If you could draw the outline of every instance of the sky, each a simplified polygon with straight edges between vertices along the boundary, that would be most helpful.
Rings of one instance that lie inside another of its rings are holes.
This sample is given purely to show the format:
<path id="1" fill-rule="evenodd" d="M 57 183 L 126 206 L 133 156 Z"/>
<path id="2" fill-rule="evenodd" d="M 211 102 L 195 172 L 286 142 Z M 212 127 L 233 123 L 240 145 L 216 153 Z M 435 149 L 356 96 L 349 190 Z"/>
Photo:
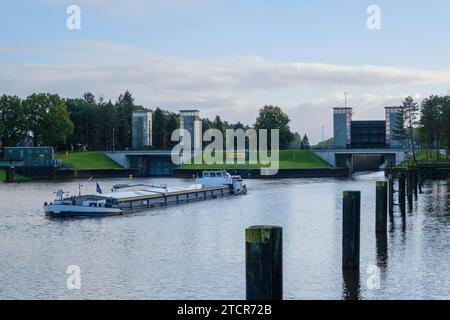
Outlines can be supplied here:
<path id="1" fill-rule="evenodd" d="M 150 109 L 159 107 L 173 111 L 196 108 L 202 116 L 212 118 L 216 115 L 231 122 L 254 123 L 259 108 L 268 104 L 280 106 L 289 116 L 291 130 L 308 135 L 313 144 L 332 136 L 332 107 L 344 106 L 344 92 L 348 92 L 348 106 L 354 107 L 354 119 L 384 119 L 384 106 L 399 105 L 404 97 L 411 95 L 419 101 L 432 94 L 450 94 L 450 42 L 448 36 L 450 29 L 450 1 L 360 0 L 294 0 L 147 0 L 3 0 L 0 12 L 0 94 L 18 95 L 23 98 L 34 92 L 58 93 L 63 97 L 80 97 L 86 91 L 113 101 L 126 90 L 132 92 L 136 102 Z M 72 17 L 66 8 L 76 4 L 80 9 L 80 29 L 68 29 L 66 21 Z M 368 28 L 367 21 L 373 22 L 373 11 L 367 11 L 373 4 L 379 8 L 379 29 Z"/>

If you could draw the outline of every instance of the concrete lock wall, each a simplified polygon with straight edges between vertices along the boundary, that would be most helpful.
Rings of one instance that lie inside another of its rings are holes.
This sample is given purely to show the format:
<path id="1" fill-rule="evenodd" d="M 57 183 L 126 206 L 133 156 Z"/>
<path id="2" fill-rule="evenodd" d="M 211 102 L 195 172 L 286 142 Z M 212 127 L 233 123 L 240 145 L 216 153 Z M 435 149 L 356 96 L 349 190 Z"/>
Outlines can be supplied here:
<path id="1" fill-rule="evenodd" d="M 125 153 L 121 153 L 119 152 L 115 153 L 111 152 L 105 152 L 105 155 L 125 168 L 130 168 L 130 161 L 128 157 L 127 157 Z"/>

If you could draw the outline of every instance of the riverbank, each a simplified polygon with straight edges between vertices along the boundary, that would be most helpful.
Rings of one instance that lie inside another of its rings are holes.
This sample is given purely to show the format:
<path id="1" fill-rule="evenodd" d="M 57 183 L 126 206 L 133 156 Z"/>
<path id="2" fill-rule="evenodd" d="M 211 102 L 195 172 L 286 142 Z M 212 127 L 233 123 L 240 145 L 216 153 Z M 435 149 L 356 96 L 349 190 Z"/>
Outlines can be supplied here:
<path id="1" fill-rule="evenodd" d="M 190 178 L 194 175 L 198 175 L 204 170 L 226 170 L 232 174 L 239 175 L 246 179 L 263 179 L 268 178 L 272 179 L 295 178 L 331 178 L 346 177 L 350 174 L 348 168 L 336 168 L 309 150 L 279 150 L 278 170 L 273 174 L 269 174 L 270 170 L 268 165 L 264 165 L 260 163 L 252 164 L 247 163 L 243 164 L 230 164 L 226 163 L 225 153 L 223 164 L 187 164 L 173 170 L 174 177 Z"/>
<path id="2" fill-rule="evenodd" d="M 280 169 L 320 169 L 333 168 L 333 166 L 313 153 L 311 150 L 279 150 L 279 156 L 278 165 Z M 265 168 L 269 167 L 269 165 L 261 164 L 258 158 L 258 163 L 254 163 L 250 164 L 248 160 L 244 164 L 235 163 L 231 164 L 227 163 L 226 155 L 224 152 L 223 157 L 223 163 L 219 163 L 209 164 L 205 163 L 199 164 L 195 164 L 195 163 L 183 165 L 177 169 L 184 170 L 218 170 L 222 169 L 229 170 L 245 170 Z M 248 155 L 245 157 L 248 159 Z"/>
<path id="3" fill-rule="evenodd" d="M 340 178 L 349 176 L 349 168 L 321 168 L 299 169 L 280 169 L 273 174 L 264 173 L 264 169 L 244 169 L 228 168 L 227 171 L 234 175 L 240 175 L 244 179 L 274 179 L 297 178 Z M 191 178 L 200 175 L 204 169 L 173 169 L 173 175 L 178 178 Z"/>
<path id="4" fill-rule="evenodd" d="M 260 163 L 252 164 L 248 164 L 248 154 L 246 164 L 226 164 L 226 158 L 230 154 L 223 153 L 223 164 L 187 164 L 180 167 L 173 168 L 171 176 L 189 178 L 193 175 L 197 175 L 204 170 L 226 170 L 234 174 L 239 174 L 245 178 L 317 178 L 346 177 L 350 174 L 347 168 L 336 168 L 319 157 L 309 150 L 280 150 L 278 164 L 279 170 L 273 175 L 269 175 L 262 173 L 268 166 Z M 137 168 L 126 169 L 103 153 L 98 151 L 85 152 L 71 152 L 57 153 L 54 157 L 62 162 L 63 167 L 18 167 L 15 169 L 17 173 L 28 177 L 28 179 L 21 178 L 21 181 L 31 180 L 54 179 L 72 179 L 93 177 L 97 178 L 141 176 L 143 171 Z"/>
<path id="5" fill-rule="evenodd" d="M 434 150 L 419 150 L 418 152 L 417 150 L 415 157 L 415 162 L 412 156 L 409 160 L 405 161 L 404 161 L 397 165 L 397 167 L 404 168 L 412 167 L 416 164 L 418 163 L 441 164 L 450 164 L 450 158 L 444 155 L 439 155 L 439 157 L 438 158 L 438 153 Z"/>
<path id="6" fill-rule="evenodd" d="M 55 154 L 55 159 L 63 161 L 63 167 L 52 167 L 30 166 L 14 167 L 15 177 L 14 181 L 19 182 L 23 182 L 36 180 L 69 179 L 90 178 L 88 177 L 101 178 L 125 178 L 138 175 L 139 171 L 135 169 L 128 169 L 124 168 L 109 158 L 102 152 L 85 152 L 59 153 Z M 5 173 L 4 169 L 0 169 L 0 182 L 5 181 Z"/>
<path id="7" fill-rule="evenodd" d="M 94 169 L 120 169 L 124 167 L 114 161 L 108 157 L 102 152 L 98 151 L 86 151 L 84 152 L 74 152 L 56 153 L 55 156 L 56 159 L 61 160 L 64 166 L 69 167 L 75 170 Z"/>
<path id="8" fill-rule="evenodd" d="M 32 180 L 32 179 L 26 176 L 19 174 L 15 174 L 15 181 L 20 182 L 28 181 Z M 0 168 L 0 183 L 4 182 L 6 178 L 6 173 L 4 169 Z"/>
<path id="9" fill-rule="evenodd" d="M 401 163 L 396 165 L 386 166 L 385 171 L 386 176 L 390 175 L 397 176 L 401 173 L 404 173 L 411 170 L 416 171 L 426 179 L 445 180 L 450 178 L 450 161 L 445 156 L 437 157 L 437 152 L 434 150 L 432 150 L 430 155 L 426 150 L 421 150 L 416 153 L 416 161 L 410 159 Z"/>

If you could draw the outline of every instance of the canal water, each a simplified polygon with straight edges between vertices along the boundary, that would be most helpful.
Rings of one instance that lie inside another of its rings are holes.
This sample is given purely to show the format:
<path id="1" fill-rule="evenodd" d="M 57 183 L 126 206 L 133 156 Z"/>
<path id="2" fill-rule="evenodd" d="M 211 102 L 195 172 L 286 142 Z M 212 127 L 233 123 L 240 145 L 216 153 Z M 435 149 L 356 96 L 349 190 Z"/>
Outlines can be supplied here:
<path id="1" fill-rule="evenodd" d="M 283 226 L 284 249 L 284 299 L 341 299 L 350 298 L 373 299 L 450 299 L 450 192 L 446 181 L 428 182 L 404 224 L 400 216 L 395 217 L 387 238 L 387 245 L 375 240 L 374 226 L 375 196 L 375 180 L 384 178 L 382 173 L 360 174 L 350 179 L 247 180 L 249 195 L 200 202 L 160 209 L 127 216 L 92 219 L 57 220 L 44 217 L 42 203 L 53 199 L 53 192 L 61 186 L 67 191 L 77 192 L 79 181 L 57 182 L 37 182 L 18 184 L 0 184 L 0 298 L 89 299 L 245 299 L 245 266 L 244 235 L 246 226 L 265 224 Z M 361 263 L 360 274 L 343 275 L 341 270 L 342 194 L 343 190 L 360 190 L 362 194 L 361 223 Z M 66 288 L 67 269 L 72 264 L 81 269 L 81 290 L 70 290 Z M 144 183 L 179 185 L 192 183 L 181 179 L 134 179 Z M 104 190 L 124 180 L 116 179 L 100 179 L 99 183 Z M 87 186 L 88 192 L 95 192 L 95 182 Z"/>

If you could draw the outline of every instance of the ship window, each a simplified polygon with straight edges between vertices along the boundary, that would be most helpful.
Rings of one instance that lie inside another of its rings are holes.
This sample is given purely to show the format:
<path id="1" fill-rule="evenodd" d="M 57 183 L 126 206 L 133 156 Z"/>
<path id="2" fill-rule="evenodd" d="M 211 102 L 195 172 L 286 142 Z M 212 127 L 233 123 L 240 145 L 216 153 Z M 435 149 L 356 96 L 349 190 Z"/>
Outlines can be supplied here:
<path id="1" fill-rule="evenodd" d="M 205 177 L 209 177 L 210 176 L 209 172 L 204 172 L 203 175 Z"/>

